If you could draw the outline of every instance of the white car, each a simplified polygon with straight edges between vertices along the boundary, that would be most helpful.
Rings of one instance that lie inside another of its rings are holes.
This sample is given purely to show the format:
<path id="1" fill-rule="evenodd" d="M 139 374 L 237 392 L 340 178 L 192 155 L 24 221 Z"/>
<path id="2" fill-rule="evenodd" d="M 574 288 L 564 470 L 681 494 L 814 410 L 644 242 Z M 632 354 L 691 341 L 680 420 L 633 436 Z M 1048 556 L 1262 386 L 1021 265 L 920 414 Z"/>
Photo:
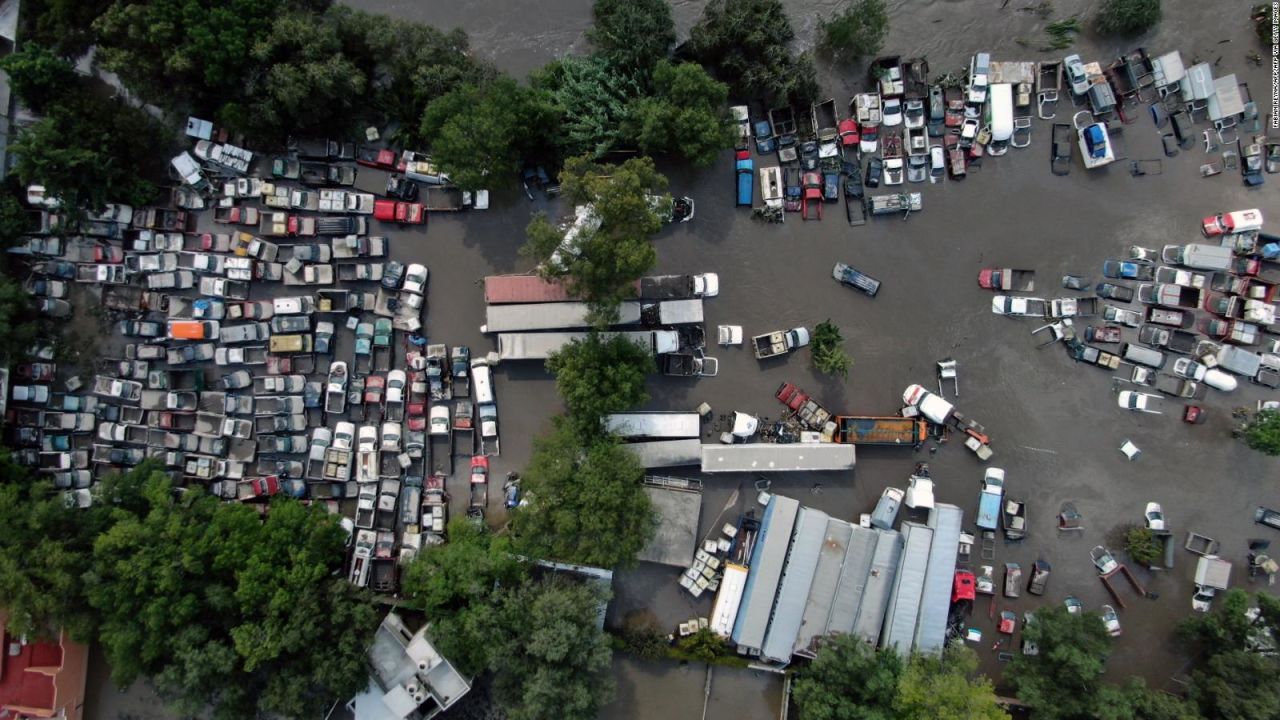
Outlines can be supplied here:
<path id="1" fill-rule="evenodd" d="M 1074 95 L 1083 95 L 1088 91 L 1089 85 L 1088 78 L 1084 68 L 1083 62 L 1078 54 L 1073 54 L 1064 58 L 1063 63 L 1066 79 Z"/>
<path id="2" fill-rule="evenodd" d="M 979 119 L 974 118 L 967 118 L 962 122 L 961 133 L 961 140 L 971 143 L 976 139 L 980 125 Z"/>
<path id="3" fill-rule="evenodd" d="M 904 124 L 906 128 L 922 128 L 925 124 L 925 110 L 923 100 L 919 99 L 911 99 L 906 101 L 904 113 Z"/>
<path id="4" fill-rule="evenodd" d="M 1177 358 L 1173 364 L 1172 371 L 1175 376 L 1191 380 L 1196 382 L 1200 382 L 1204 380 L 1208 369 L 1202 364 L 1190 358 Z"/>
<path id="5" fill-rule="evenodd" d="M 386 422 L 382 424 L 381 433 L 381 450 L 384 452 L 399 453 L 401 445 L 401 424 L 393 422 Z"/>
<path id="6" fill-rule="evenodd" d="M 357 443 L 357 450 L 360 452 L 372 452 L 378 450 L 378 429 L 372 425 L 364 425 L 360 427 Z"/>
<path id="7" fill-rule="evenodd" d="M 1111 637 L 1116 637 L 1121 635 L 1122 631 L 1117 613 L 1111 605 L 1103 605 L 1101 619 L 1106 630 Z"/>
<path id="8" fill-rule="evenodd" d="M 944 148 L 939 145 L 935 145 L 930 148 L 930 174 L 934 182 L 940 180 L 944 177 L 946 170 L 946 161 Z"/>
<path id="9" fill-rule="evenodd" d="M 1142 316 L 1135 311 L 1120 308 L 1108 305 L 1104 307 L 1103 318 L 1109 322 L 1118 322 L 1129 327 L 1136 328 L 1142 323 Z"/>
<path id="10" fill-rule="evenodd" d="M 1157 396 L 1145 393 L 1130 391 L 1121 391 L 1118 396 L 1117 403 L 1120 408 L 1136 411 L 1154 414 L 1161 414 L 1161 411 L 1154 409 L 1157 403 Z"/>
<path id="11" fill-rule="evenodd" d="M 16 402 L 36 404 L 47 404 L 50 397 L 50 388 L 46 385 L 17 385 L 12 388 L 12 400 Z"/>
<path id="12" fill-rule="evenodd" d="M 1043 317 L 1043 309 L 1045 301 L 1041 299 L 1016 296 L 997 295 L 992 298 L 992 310 L 993 314 L 1015 317 Z M 1035 312 L 1034 307 L 1042 308 L 1039 313 Z"/>
<path id="13" fill-rule="evenodd" d="M 1166 521 L 1160 504 L 1155 502 L 1148 502 L 1145 509 L 1144 515 L 1146 523 L 1146 527 L 1151 530 L 1161 531 L 1165 529 Z"/>
<path id="14" fill-rule="evenodd" d="M 882 116 L 882 124 L 887 127 L 893 127 L 903 123 L 902 101 L 897 98 L 886 98 L 883 103 Z"/>
<path id="15" fill-rule="evenodd" d="M 884 178 L 883 182 L 887 186 L 892 186 L 901 185 L 903 181 L 903 166 L 904 162 L 901 158 L 885 159 L 883 164 Z"/>
<path id="16" fill-rule="evenodd" d="M 349 450 L 351 449 L 356 430 L 354 424 L 350 422 L 343 421 L 336 424 L 334 431 L 332 443 L 332 447 L 336 448 Z"/>
<path id="17" fill-rule="evenodd" d="M 402 287 L 403 291 L 419 296 L 424 295 L 429 274 L 428 270 L 424 265 L 415 263 L 408 266 L 405 275 Z"/>

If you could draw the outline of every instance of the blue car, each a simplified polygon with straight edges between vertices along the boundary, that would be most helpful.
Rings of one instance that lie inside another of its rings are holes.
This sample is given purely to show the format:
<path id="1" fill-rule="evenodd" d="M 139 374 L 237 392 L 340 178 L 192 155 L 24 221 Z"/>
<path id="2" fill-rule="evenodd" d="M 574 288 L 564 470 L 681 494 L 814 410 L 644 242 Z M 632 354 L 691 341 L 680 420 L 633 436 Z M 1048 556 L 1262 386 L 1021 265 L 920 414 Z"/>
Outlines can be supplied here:
<path id="1" fill-rule="evenodd" d="M 737 183 L 737 206 L 753 206 L 754 176 L 754 167 L 752 159 L 747 151 L 739 151 L 737 155 L 736 169 Z"/>
<path id="2" fill-rule="evenodd" d="M 1130 261 L 1123 261 L 1109 260 L 1104 262 L 1102 270 L 1104 276 L 1108 278 L 1147 281 L 1154 279 L 1154 270 L 1150 264 Z"/>

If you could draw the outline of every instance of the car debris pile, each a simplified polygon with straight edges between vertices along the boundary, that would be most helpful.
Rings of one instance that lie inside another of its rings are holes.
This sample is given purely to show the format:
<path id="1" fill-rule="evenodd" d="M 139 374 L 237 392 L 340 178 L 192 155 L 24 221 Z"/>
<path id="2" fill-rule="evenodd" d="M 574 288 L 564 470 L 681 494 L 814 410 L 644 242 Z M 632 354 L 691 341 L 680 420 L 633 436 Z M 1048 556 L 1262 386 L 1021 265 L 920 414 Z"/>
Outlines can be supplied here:
<path id="1" fill-rule="evenodd" d="M 96 479 L 154 459 L 184 487 L 200 487 L 227 501 L 251 503 L 266 513 L 270 497 L 281 494 L 318 502 L 337 514 L 342 500 L 356 512 L 341 521 L 351 536 L 350 580 L 379 592 L 395 592 L 398 568 L 426 544 L 444 542 L 449 480 L 455 454 L 469 459 L 470 515 L 482 522 L 488 499 L 488 456 L 499 453 L 497 406 L 488 358 L 472 358 L 468 347 L 426 343 L 427 266 L 387 260 L 389 238 L 369 234 L 371 224 L 422 224 L 434 212 L 487 207 L 487 193 L 461 193 L 420 154 L 321 139 L 292 142 L 289 154 L 260 160 L 244 148 L 202 140 L 173 159 L 172 205 L 142 208 L 112 205 L 71 227 L 57 200 L 36 185 L 28 189 L 34 234 L 9 252 L 28 261 L 39 312 L 59 319 L 73 316 L 71 284 L 96 297 L 112 322 L 103 356 L 87 377 L 64 377 L 47 349 L 2 378 L 15 460 L 48 475 L 74 505 L 92 504 Z M 197 223 L 206 212 L 224 232 L 197 232 Z"/>
<path id="2" fill-rule="evenodd" d="M 1162 396 L 1190 402 L 1181 411 L 1182 419 L 1195 425 L 1205 420 L 1204 408 L 1195 403 L 1205 398 L 1207 387 L 1227 394 L 1237 389 L 1239 376 L 1268 389 L 1280 388 L 1280 340 L 1268 337 L 1280 333 L 1275 304 L 1280 286 L 1280 238 L 1262 232 L 1262 212 L 1251 209 L 1206 216 L 1200 225 L 1207 242 L 1167 245 L 1158 250 L 1133 246 L 1124 260 L 1107 260 L 1101 267 L 1105 280 L 1094 287 L 1095 297 L 1067 297 L 1049 300 L 1012 294 L 997 294 L 992 300 L 992 312 L 1009 317 L 1029 317 L 1049 321 L 1031 333 L 1049 332 L 1048 344 L 1061 341 L 1072 359 L 1115 371 L 1123 364 L 1133 366 L 1117 381 L 1139 387 L 1118 392 L 1117 402 L 1122 409 L 1161 414 Z M 1032 271 L 990 267 L 979 273 L 979 286 L 1003 293 L 1030 292 L 1034 288 Z M 1099 317 L 1098 324 L 1079 327 L 1075 322 Z M 1148 386 L 1161 395 L 1141 391 Z"/>

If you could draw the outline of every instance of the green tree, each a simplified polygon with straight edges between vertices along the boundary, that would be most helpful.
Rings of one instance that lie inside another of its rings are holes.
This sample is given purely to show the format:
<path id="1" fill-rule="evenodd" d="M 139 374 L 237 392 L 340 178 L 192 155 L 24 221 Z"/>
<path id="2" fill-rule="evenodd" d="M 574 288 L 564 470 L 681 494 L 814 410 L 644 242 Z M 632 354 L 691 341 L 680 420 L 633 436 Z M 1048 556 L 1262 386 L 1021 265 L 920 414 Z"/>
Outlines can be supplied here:
<path id="1" fill-rule="evenodd" d="M 440 651 L 465 674 L 475 675 L 487 668 L 493 660 L 493 652 L 504 633 L 499 612 L 503 595 L 522 585 L 527 577 L 525 567 L 512 552 L 509 536 L 495 536 L 486 528 L 459 516 L 448 524 L 449 543 L 425 547 L 406 569 L 401 579 L 401 593 L 412 606 L 422 610 L 431 623 L 430 635 Z"/>
<path id="2" fill-rule="evenodd" d="M 58 101 L 49 106 L 43 118 L 20 131 L 12 149 L 17 158 L 15 172 L 23 184 L 40 183 L 67 208 L 101 208 L 109 202 L 123 202 L 136 205 L 145 204 L 156 195 L 156 187 L 151 178 L 160 177 L 173 145 L 172 137 L 146 113 L 117 98 L 100 98 L 81 82 L 69 88 Z"/>
<path id="3" fill-rule="evenodd" d="M 702 628 L 692 634 L 680 639 L 676 643 L 677 649 L 687 657 L 697 661 L 710 663 L 723 656 L 732 654 L 723 638 L 708 628 Z"/>
<path id="4" fill-rule="evenodd" d="M 31 295 L 16 281 L 6 274 L 0 274 L 0 357 L 11 363 L 22 361 L 41 334 L 41 326 L 33 312 Z"/>
<path id="5" fill-rule="evenodd" d="M 1055 606 L 1037 610 L 1035 623 L 1023 626 L 1023 639 L 1036 645 L 1040 651 L 1035 655 L 1019 654 L 1011 664 L 1006 675 L 1018 692 L 1018 697 L 1036 709 L 1037 716 L 1051 720 L 1071 720 L 1096 717 L 1098 693 L 1110 648 L 1109 638 L 1099 616 L 1093 613 L 1071 614 L 1062 607 Z"/>
<path id="6" fill-rule="evenodd" d="M 27 231 L 30 221 L 30 217 L 26 208 L 18 198 L 17 193 L 17 188 L 13 187 L 11 192 L 8 188 L 0 187 L 0 248 L 12 247 Z M 15 186 L 17 182 L 10 182 L 9 185 Z M 17 180 L 11 176 L 10 181 Z"/>
<path id="7" fill-rule="evenodd" d="M 434 140 L 419 135 L 424 111 L 433 101 L 465 85 L 483 86 L 498 75 L 493 67 L 478 59 L 470 49 L 467 34 L 461 29 L 443 32 L 424 24 L 394 19 L 382 14 L 368 13 L 335 4 L 323 16 L 338 28 L 347 51 L 371 78 L 372 106 L 384 119 L 399 126 L 398 136 L 410 143 Z"/>
<path id="8" fill-rule="evenodd" d="M 42 113 L 72 87 L 78 84 L 79 80 L 71 63 L 38 44 L 24 44 L 17 52 L 0 59 L 0 69 L 7 73 L 13 90 L 32 111 Z"/>
<path id="9" fill-rule="evenodd" d="M 998 705 L 991 680 L 977 674 L 978 663 L 977 654 L 964 646 L 952 646 L 942 655 L 913 655 L 901 675 L 894 704 L 899 718 L 909 719 L 956 720 L 1007 720 L 1008 714 Z"/>
<path id="10" fill-rule="evenodd" d="M 556 376 L 558 390 L 568 410 L 569 420 L 584 437 L 596 437 L 601 431 L 601 421 L 604 415 L 640 405 L 647 401 L 646 379 L 655 369 L 653 354 L 626 337 L 616 336 L 606 340 L 593 331 L 586 339 L 574 341 L 552 355 L 546 362 L 547 369 Z"/>
<path id="11" fill-rule="evenodd" d="M 1098 703 L 1097 716 L 1100 720 L 1200 720 L 1200 716 L 1192 705 L 1178 697 L 1162 692 L 1150 690 L 1140 678 L 1130 678 L 1125 684 L 1118 686 L 1106 685 L 1101 688 L 1101 698 Z"/>
<path id="12" fill-rule="evenodd" d="M 890 26 L 885 0 L 851 0 L 841 12 L 821 22 L 821 43 L 824 49 L 839 57 L 853 59 L 873 55 L 879 51 Z"/>
<path id="13" fill-rule="evenodd" d="M 1189 697 L 1205 717 L 1226 720 L 1269 720 L 1280 716 L 1280 694 L 1276 693 L 1275 680 L 1280 664 L 1274 657 L 1244 650 L 1232 650 L 1212 655 L 1208 661 L 1193 671 Z"/>
<path id="14" fill-rule="evenodd" d="M 1132 527 L 1126 534 L 1126 551 L 1134 561 L 1144 566 L 1151 566 L 1162 555 L 1162 545 L 1158 542 L 1150 529 L 1143 527 Z"/>
<path id="15" fill-rule="evenodd" d="M 503 612 L 507 634 L 495 649 L 492 666 L 495 694 L 512 720 L 539 720 L 552 717 L 567 720 L 591 720 L 597 717 L 599 707 L 612 698 L 613 686 L 609 671 L 611 655 L 608 639 L 599 625 L 607 593 L 593 585 L 578 584 L 554 576 L 527 584 L 505 596 Z"/>
<path id="16" fill-rule="evenodd" d="M 583 156 L 567 160 L 561 177 L 562 193 L 571 205 L 581 209 L 583 214 L 569 248 L 560 250 L 567 233 L 539 214 L 527 227 L 528 240 L 521 253 L 540 263 L 539 271 L 545 278 L 564 278 L 570 294 L 590 304 L 598 326 L 613 322 L 618 302 L 634 294 L 634 283 L 653 266 L 657 256 L 649 238 L 662 227 L 662 219 L 654 208 L 665 202 L 666 178 L 657 172 L 650 158 L 636 158 L 619 165 L 600 165 Z M 663 198 L 655 205 L 654 196 Z"/>
<path id="17" fill-rule="evenodd" d="M 222 121 L 262 142 L 278 142 L 286 135 L 302 136 L 328 131 L 345 132 L 366 109 L 365 97 L 369 86 L 367 71 L 346 53 L 340 28 L 332 19 L 302 12 L 284 13 L 263 24 L 269 31 L 257 33 L 247 55 L 254 61 L 254 71 L 243 73 L 245 88 L 242 101 L 225 104 L 218 114 Z"/>
<path id="18" fill-rule="evenodd" d="M 243 94 L 245 80 L 256 60 L 253 50 L 265 28 L 271 28 L 275 20 L 293 6 L 307 4 L 275 0 L 221 0 L 215 3 L 196 0 L 169 0 L 137 1 L 117 0 L 93 24 L 99 40 L 100 58 L 105 68 L 117 73 L 128 87 L 150 101 L 167 106 L 189 104 L 197 113 L 210 113 L 229 98 L 238 98 Z"/>
<path id="19" fill-rule="evenodd" d="M 852 364 L 852 360 L 843 348 L 843 338 L 838 327 L 828 319 L 815 327 L 812 339 L 811 356 L 813 364 L 820 372 L 831 375 L 839 375 L 843 378 L 847 378 L 848 371 Z"/>
<path id="20" fill-rule="evenodd" d="M 702 18 L 691 30 L 690 49 L 701 64 L 713 70 L 717 77 L 729 84 L 734 94 L 743 97 L 762 97 L 771 102 L 790 102 L 806 105 L 816 97 L 817 87 L 815 69 L 808 55 L 793 55 L 789 48 L 795 34 L 780 0 L 711 0 L 705 8 Z"/>
<path id="21" fill-rule="evenodd" d="M 563 121 L 556 131 L 559 154 L 565 157 L 583 155 L 598 159 L 618 148 L 629 101 L 640 94 L 640 88 L 633 79 L 617 71 L 603 58 L 569 56 L 550 63 L 532 73 L 530 78 L 533 89 L 548 92 Z"/>
<path id="22" fill-rule="evenodd" d="M 1272 410 L 1260 410 L 1247 424 L 1244 430 L 1245 440 L 1249 447 L 1271 456 L 1280 455 L 1280 411 Z"/>
<path id="23" fill-rule="evenodd" d="M 459 187 L 468 190 L 504 185 L 516 179 L 523 161 L 532 158 L 552 157 L 550 132 L 561 122 L 547 92 L 518 86 L 513 80 L 502 78 L 482 86 L 468 85 L 444 95 L 429 105 L 423 118 L 421 136 L 431 139 L 433 158 Z"/>
<path id="24" fill-rule="evenodd" d="M 1180 623 L 1177 630 L 1181 638 L 1196 645 L 1200 652 L 1208 654 L 1238 650 L 1252 650 L 1254 642 L 1269 643 L 1280 648 L 1280 600 L 1264 592 L 1251 595 L 1239 588 L 1229 590 L 1220 597 L 1211 613 L 1193 615 Z M 1251 607 L 1257 607 L 1256 618 L 1251 616 Z"/>
<path id="25" fill-rule="evenodd" d="M 728 86 L 711 78 L 701 66 L 695 63 L 672 64 L 662 59 L 653 72 L 654 95 L 633 101 L 628 110 L 625 132 L 642 152 L 650 155 L 667 153 L 682 157 L 698 166 L 707 166 L 716 160 L 720 151 L 733 146 L 736 132 L 727 114 Z"/>
<path id="26" fill-rule="evenodd" d="M 1098 11 L 1097 18 L 1099 29 L 1108 34 L 1127 35 L 1136 35 L 1149 29 L 1161 19 L 1161 0 L 1105 0 Z"/>
<path id="27" fill-rule="evenodd" d="M 878 652 L 851 635 L 837 635 L 824 641 L 812 663 L 797 672 L 792 688 L 792 697 L 799 712 L 800 720 L 844 720 L 850 718 L 865 720 L 894 720 L 897 716 L 893 708 L 898 685 L 904 671 L 901 659 L 892 651 Z"/>
<path id="28" fill-rule="evenodd" d="M 19 36 L 25 43 L 41 45 L 50 48 L 60 56 L 74 58 L 84 54 L 98 39 L 93 30 L 93 22 L 113 4 L 114 0 L 24 0 L 21 11 Z"/>
<path id="29" fill-rule="evenodd" d="M 645 79 L 659 61 L 665 59 L 676 37 L 669 0 L 595 0 L 593 7 L 594 26 L 588 32 L 588 38 L 595 47 L 595 55 L 606 60 L 614 67 L 639 79 Z"/>
<path id="30" fill-rule="evenodd" d="M 648 498 L 641 485 L 644 469 L 634 455 L 612 438 L 593 439 L 584 446 L 577 430 L 570 423 L 560 422 L 549 435 L 535 439 L 533 453 L 521 482 L 530 503 L 513 514 L 513 529 L 517 547 L 523 554 L 608 568 L 631 565 L 652 534 L 655 524 Z"/>

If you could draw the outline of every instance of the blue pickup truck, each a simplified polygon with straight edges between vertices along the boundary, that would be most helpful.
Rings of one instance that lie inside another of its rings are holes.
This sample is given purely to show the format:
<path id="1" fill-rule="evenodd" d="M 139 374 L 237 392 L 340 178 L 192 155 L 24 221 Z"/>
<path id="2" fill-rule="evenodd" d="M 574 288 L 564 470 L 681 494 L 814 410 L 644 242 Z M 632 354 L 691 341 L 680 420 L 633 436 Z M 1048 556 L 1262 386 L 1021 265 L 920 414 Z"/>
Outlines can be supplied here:
<path id="1" fill-rule="evenodd" d="M 749 207 L 753 205 L 754 177 L 754 167 L 753 162 L 748 151 L 738 151 L 737 156 L 736 167 L 737 189 L 737 205 Z"/>
<path id="2" fill-rule="evenodd" d="M 991 467 L 987 469 L 983 479 L 976 525 L 980 528 L 986 530 L 994 530 L 998 528 L 1000 516 L 1005 474 L 1004 469 Z"/>

